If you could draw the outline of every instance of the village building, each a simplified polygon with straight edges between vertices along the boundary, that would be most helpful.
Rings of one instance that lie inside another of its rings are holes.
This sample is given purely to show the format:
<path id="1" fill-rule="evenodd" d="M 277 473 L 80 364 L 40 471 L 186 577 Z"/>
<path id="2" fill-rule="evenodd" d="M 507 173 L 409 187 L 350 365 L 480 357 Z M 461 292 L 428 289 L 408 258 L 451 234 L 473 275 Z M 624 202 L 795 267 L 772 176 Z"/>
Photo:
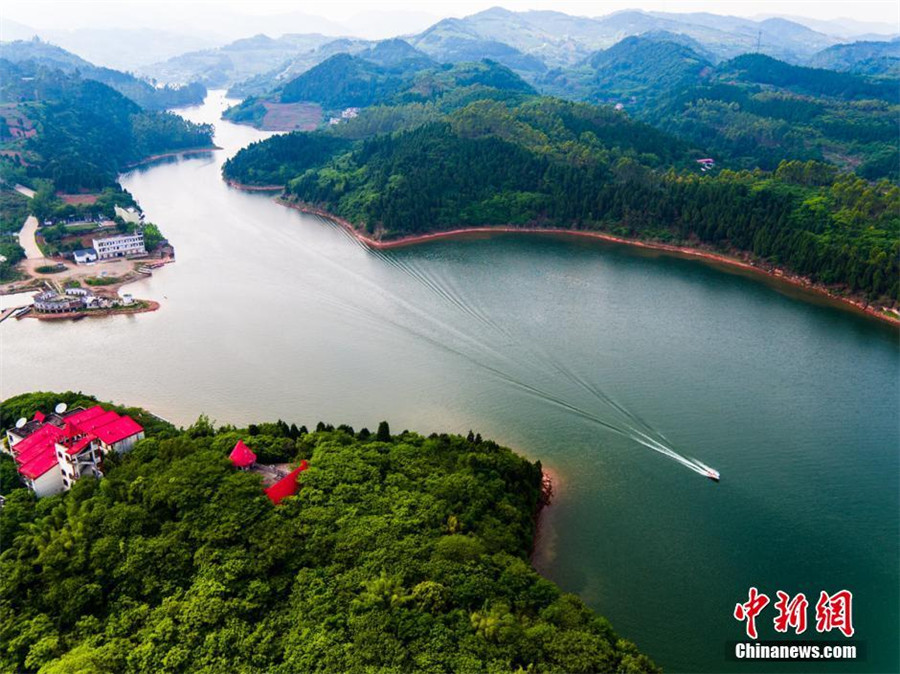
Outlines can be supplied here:
<path id="1" fill-rule="evenodd" d="M 146 255 L 146 250 L 142 231 L 137 233 L 104 238 L 94 238 L 92 241 L 94 250 L 99 260 L 111 259 L 118 257 L 139 256 Z"/>
<path id="2" fill-rule="evenodd" d="M 45 291 L 34 296 L 34 307 L 36 311 L 43 313 L 64 313 L 78 310 L 85 307 L 85 298 L 83 297 L 66 294 L 60 294 L 53 291 Z"/>
<path id="3" fill-rule="evenodd" d="M 145 437 L 143 428 L 131 418 L 97 405 L 87 409 L 79 409 L 47 415 L 37 411 L 32 420 L 23 420 L 14 428 L 6 430 L 8 447 L 16 462 L 17 469 L 24 483 L 39 497 L 54 494 L 68 489 L 83 476 L 102 477 L 102 457 L 112 452 L 121 453 L 129 451 L 137 441 Z"/>
<path id="4" fill-rule="evenodd" d="M 51 290 L 41 292 L 34 296 L 34 310 L 39 313 L 66 313 L 91 308 L 102 308 L 111 306 L 116 300 L 96 296 L 90 290 L 80 287 L 76 288 L 67 288 L 62 294 Z"/>
<path id="5" fill-rule="evenodd" d="M 73 259 L 76 264 L 86 264 L 96 262 L 98 258 L 96 251 L 92 248 L 87 249 L 81 249 L 73 252 Z"/>

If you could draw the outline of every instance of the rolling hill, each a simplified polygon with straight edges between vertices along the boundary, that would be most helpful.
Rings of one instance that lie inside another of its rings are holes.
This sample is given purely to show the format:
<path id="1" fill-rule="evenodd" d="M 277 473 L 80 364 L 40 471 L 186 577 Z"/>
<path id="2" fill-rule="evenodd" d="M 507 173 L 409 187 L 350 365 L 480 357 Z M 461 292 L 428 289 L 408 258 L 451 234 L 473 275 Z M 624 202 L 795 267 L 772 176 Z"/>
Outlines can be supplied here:
<path id="1" fill-rule="evenodd" d="M 890 41 L 863 41 L 846 44 L 835 45 L 818 52 L 809 60 L 808 65 L 815 67 L 867 75 L 900 78 L 900 37 Z"/>
<path id="2" fill-rule="evenodd" d="M 534 94 L 535 90 L 510 69 L 496 62 L 485 60 L 481 62 L 437 65 L 426 57 L 416 56 L 417 52 L 409 45 L 401 46 L 399 40 L 390 45 L 374 48 L 357 56 L 338 54 L 315 66 L 264 97 L 250 97 L 225 112 L 224 117 L 232 121 L 261 125 L 272 105 L 313 104 L 321 106 L 326 112 L 337 114 L 348 108 L 434 103 L 438 100 L 444 109 L 459 107 L 476 98 L 500 99 L 522 95 Z M 361 56 L 374 54 L 386 65 L 380 65 Z"/>
<path id="3" fill-rule="evenodd" d="M 68 192 L 95 191 L 116 185 L 117 174 L 127 165 L 154 154 L 181 149 L 211 146 L 212 128 L 207 125 L 196 125 L 168 112 L 144 110 L 135 102 L 103 83 L 29 61 L 14 63 L 0 58 L 0 176 L 4 183 L 32 184 L 39 179 L 50 181 L 55 190 Z"/>

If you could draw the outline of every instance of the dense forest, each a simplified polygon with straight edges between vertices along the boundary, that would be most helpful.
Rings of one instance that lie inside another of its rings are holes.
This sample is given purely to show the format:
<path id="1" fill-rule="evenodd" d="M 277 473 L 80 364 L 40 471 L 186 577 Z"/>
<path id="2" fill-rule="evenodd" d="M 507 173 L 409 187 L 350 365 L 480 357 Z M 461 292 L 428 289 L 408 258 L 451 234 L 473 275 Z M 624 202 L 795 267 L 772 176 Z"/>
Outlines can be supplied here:
<path id="1" fill-rule="evenodd" d="M 595 55 L 577 67 L 550 71 L 539 83 L 544 91 L 567 98 L 624 106 L 630 114 L 691 143 L 729 168 L 775 170 L 782 160 L 812 159 L 831 163 L 872 180 L 886 178 L 900 181 L 900 164 L 897 160 L 897 120 L 900 113 L 900 80 L 873 78 L 858 74 L 792 65 L 761 54 L 746 54 L 716 65 L 701 52 L 700 45 L 674 35 L 630 37 Z"/>
<path id="2" fill-rule="evenodd" d="M 172 113 L 144 110 L 126 97 L 102 83 L 27 63 L 15 64 L 0 58 L 0 117 L 0 146 L 4 151 L 0 161 L 0 178 L 7 183 L 17 182 L 32 183 L 37 179 L 49 179 L 58 192 L 96 191 L 116 184 L 116 175 L 127 165 L 153 154 L 192 147 L 210 146 L 212 142 L 212 126 L 192 124 Z"/>
<path id="3" fill-rule="evenodd" d="M 384 671 L 451 672 L 656 672 L 656 666 L 577 599 L 538 575 L 528 562 L 541 495 L 542 468 L 479 436 L 393 434 L 385 421 L 373 432 L 319 423 L 314 431 L 283 422 L 217 428 L 205 417 L 181 431 L 137 410 L 122 410 L 137 416 L 149 434 L 129 455 L 106 460 L 103 480 L 81 479 L 70 492 L 36 501 L 27 489 L 13 489 L 8 456 L 0 462 L 0 476 L 6 500 L 0 519 L 4 548 L 0 558 L 0 661 L 4 670 L 56 674 L 80 671 L 135 672 L 361 672 Z M 264 463 L 310 461 L 298 495 L 275 506 L 263 495 L 260 474 L 235 470 L 226 456 L 239 438 L 245 441 Z M 64 400 L 73 405 L 93 402 L 83 393 L 21 395 L 0 405 L 3 425 Z"/>
<path id="4" fill-rule="evenodd" d="M 321 134 L 294 134 L 254 145 L 224 165 L 225 176 L 243 182 L 280 183 L 285 173 L 296 173 L 286 186 L 287 197 L 326 209 L 379 237 L 387 238 L 470 225 L 569 226 L 673 243 L 704 244 L 726 252 L 746 254 L 841 290 L 894 304 L 900 296 L 900 188 L 886 180 L 873 183 L 820 162 L 781 162 L 773 172 L 724 170 L 702 175 L 693 160 L 698 155 L 678 140 L 611 109 L 534 97 L 519 104 L 480 100 L 431 122 L 404 131 L 375 135 L 344 149 L 338 143 L 329 159 Z M 289 160 L 276 152 L 291 147 Z"/>

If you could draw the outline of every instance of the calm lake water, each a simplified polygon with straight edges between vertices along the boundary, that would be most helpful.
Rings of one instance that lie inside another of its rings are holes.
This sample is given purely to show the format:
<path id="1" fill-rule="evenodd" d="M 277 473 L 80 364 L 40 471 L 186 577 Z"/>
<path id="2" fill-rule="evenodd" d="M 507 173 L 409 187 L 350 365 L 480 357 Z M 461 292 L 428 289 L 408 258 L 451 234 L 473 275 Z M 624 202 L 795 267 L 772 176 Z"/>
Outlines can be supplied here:
<path id="1" fill-rule="evenodd" d="M 129 287 L 130 293 L 162 302 L 158 313 L 67 323 L 9 320 L 2 324 L 2 397 L 37 389 L 79 389 L 113 401 L 146 407 L 178 424 L 189 424 L 202 412 L 224 424 L 282 418 L 310 426 L 321 420 L 374 428 L 382 418 L 399 430 L 467 432 L 470 428 L 543 462 L 557 474 L 557 498 L 545 514 L 535 564 L 544 574 L 581 597 L 670 672 L 765 671 L 764 666 L 726 660 L 726 644 L 744 635 L 731 613 L 753 585 L 769 595 L 804 592 L 814 605 L 820 591 L 852 590 L 856 640 L 866 643 L 866 661 L 835 664 L 832 671 L 897 671 L 898 602 L 900 353 L 894 329 L 761 281 L 701 263 L 604 244 L 541 236 L 502 236 L 445 242 L 381 253 L 366 250 L 337 226 L 277 205 L 268 196 L 231 190 L 219 179 L 223 159 L 266 134 L 217 120 L 225 99 L 213 93 L 205 105 L 181 111 L 190 120 L 215 122 L 222 151 L 133 171 L 122 182 L 176 246 L 178 262 Z M 637 416 L 674 448 L 721 470 L 722 483 L 712 482 L 626 436 Z M 771 604 L 760 617 L 761 636 L 773 638 Z M 820 671 L 824 666 L 780 663 L 769 670 Z"/>

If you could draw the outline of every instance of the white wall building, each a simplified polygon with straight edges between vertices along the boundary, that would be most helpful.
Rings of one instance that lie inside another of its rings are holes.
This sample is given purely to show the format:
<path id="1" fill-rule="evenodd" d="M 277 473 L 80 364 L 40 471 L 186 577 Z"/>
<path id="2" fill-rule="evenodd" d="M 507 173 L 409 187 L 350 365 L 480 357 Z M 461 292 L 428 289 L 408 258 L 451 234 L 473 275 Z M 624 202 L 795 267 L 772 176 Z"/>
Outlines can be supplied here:
<path id="1" fill-rule="evenodd" d="M 83 249 L 73 252 L 73 258 L 76 264 L 86 264 L 97 260 L 97 254 L 94 249 Z"/>
<path id="2" fill-rule="evenodd" d="M 33 491 L 38 498 L 59 493 L 65 490 L 62 473 L 54 466 L 45 470 L 42 474 L 35 477 L 28 476 L 23 474 L 22 477 L 24 484 Z"/>
<path id="3" fill-rule="evenodd" d="M 93 239 L 93 248 L 100 260 L 122 257 L 142 255 L 146 255 L 146 250 L 142 231 L 134 234 L 124 235 L 100 239 Z"/>
<path id="4" fill-rule="evenodd" d="M 45 415 L 37 411 L 34 419 L 7 431 L 7 437 L 19 473 L 24 483 L 40 497 L 70 489 L 77 480 L 85 476 L 102 477 L 101 459 L 110 452 L 123 453 L 130 450 L 137 441 L 145 437 L 144 429 L 132 419 L 97 405 L 91 408 L 74 410 L 64 415 L 59 414 Z"/>

